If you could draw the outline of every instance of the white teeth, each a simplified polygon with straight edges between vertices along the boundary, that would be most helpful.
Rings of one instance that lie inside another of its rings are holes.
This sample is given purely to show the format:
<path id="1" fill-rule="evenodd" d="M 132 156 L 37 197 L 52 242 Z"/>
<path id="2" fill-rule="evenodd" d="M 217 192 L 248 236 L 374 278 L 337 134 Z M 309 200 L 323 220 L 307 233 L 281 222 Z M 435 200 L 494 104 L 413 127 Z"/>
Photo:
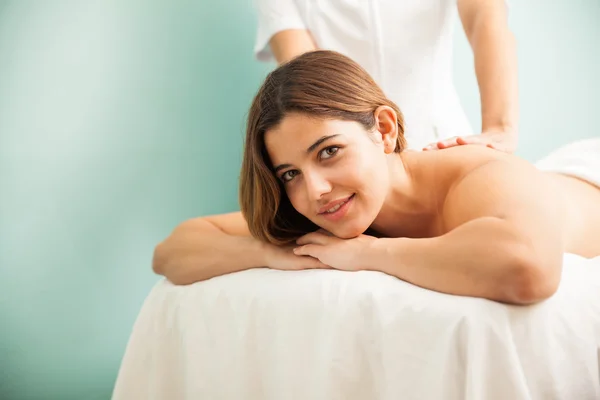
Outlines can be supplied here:
<path id="1" fill-rule="evenodd" d="M 347 202 L 347 200 L 334 206 L 326 211 L 328 213 L 332 213 L 336 211 Z"/>
<path id="2" fill-rule="evenodd" d="M 344 203 L 340 204 L 339 204 L 335 206 L 328 210 L 326 211 L 329 213 L 331 213 L 337 211 L 343 204 Z"/>

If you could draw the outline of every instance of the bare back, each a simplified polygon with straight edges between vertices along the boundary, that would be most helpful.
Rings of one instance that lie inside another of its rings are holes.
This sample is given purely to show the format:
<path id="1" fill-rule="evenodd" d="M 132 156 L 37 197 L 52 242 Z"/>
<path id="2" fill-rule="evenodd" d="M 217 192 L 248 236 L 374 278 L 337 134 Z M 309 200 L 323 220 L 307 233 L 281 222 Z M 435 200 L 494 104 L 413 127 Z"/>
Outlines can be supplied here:
<path id="1" fill-rule="evenodd" d="M 481 167 L 494 161 L 500 161 L 505 165 L 507 171 L 503 180 L 521 180 L 521 187 L 532 186 L 540 190 L 532 190 L 527 195 L 534 204 L 557 210 L 555 215 L 556 221 L 555 229 L 560 229 L 564 238 L 564 251 L 590 258 L 600 255 L 600 189 L 587 182 L 576 178 L 554 173 L 539 171 L 531 164 L 517 157 L 479 146 L 460 146 L 441 151 L 417 152 L 405 155 L 421 174 L 418 180 L 424 188 L 424 196 L 438 196 L 437 202 L 441 206 L 426 219 L 426 228 L 420 227 L 417 232 L 417 225 L 405 224 L 401 230 L 382 232 L 394 236 L 422 237 L 442 235 L 457 227 L 452 214 L 462 213 L 460 204 L 455 202 L 448 207 L 446 199 L 448 195 L 458 184 L 474 174 Z M 490 192 L 487 197 L 501 196 L 495 193 L 481 181 L 469 189 L 473 194 L 482 191 Z M 504 190 L 513 190 L 509 181 Z"/>
<path id="2" fill-rule="evenodd" d="M 600 188 L 578 178 L 556 173 L 544 172 L 548 175 L 556 182 L 557 190 L 561 191 L 565 197 L 568 218 L 567 231 L 567 252 L 581 255 L 590 258 L 600 255 Z"/>
<path id="3" fill-rule="evenodd" d="M 456 227 L 457 223 L 449 223 L 459 207 L 455 206 L 443 208 L 448 194 L 454 187 L 480 167 L 492 161 L 500 160 L 510 166 L 513 176 L 521 175 L 520 171 L 529 171 L 529 179 L 533 185 L 540 185 L 540 180 L 545 181 L 546 195 L 538 195 L 532 200 L 538 204 L 552 207 L 562 210 L 556 214 L 556 229 L 560 229 L 564 235 L 564 251 L 590 258 L 600 255 L 600 188 L 579 179 L 561 174 L 539 171 L 531 172 L 534 167 L 529 163 L 519 158 L 493 150 L 477 146 L 461 146 L 440 151 L 424 152 L 406 152 L 403 156 L 410 158 L 419 175 L 417 179 L 423 187 L 422 198 L 438 197 L 435 202 L 439 207 L 428 214 L 413 212 L 417 204 L 410 207 L 413 211 L 397 214 L 388 227 L 376 230 L 383 236 L 423 238 L 443 235 Z M 234 235 L 249 235 L 247 224 L 240 212 L 225 215 L 201 218 L 207 220 L 222 231 Z M 564 214 L 564 218 L 559 219 L 557 214 Z M 477 192 L 477 186 L 470 189 Z"/>

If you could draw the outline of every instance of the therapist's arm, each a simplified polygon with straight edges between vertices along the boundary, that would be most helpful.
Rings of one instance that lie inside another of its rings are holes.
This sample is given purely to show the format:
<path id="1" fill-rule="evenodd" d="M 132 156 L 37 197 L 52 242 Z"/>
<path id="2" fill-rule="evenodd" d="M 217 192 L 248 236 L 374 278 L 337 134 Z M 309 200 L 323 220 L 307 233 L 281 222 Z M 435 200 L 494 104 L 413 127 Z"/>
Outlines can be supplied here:
<path id="1" fill-rule="evenodd" d="M 501 132 L 515 136 L 514 147 L 516 147 L 516 137 L 518 133 L 518 93 L 517 70 L 516 41 L 508 25 L 507 6 L 504 0 L 458 0 L 458 10 L 468 40 L 473 50 L 476 74 L 480 92 L 482 113 L 482 133 L 491 132 Z"/>
<path id="2" fill-rule="evenodd" d="M 271 50 L 279 66 L 280 65 L 306 52 L 313 51 L 317 49 L 312 37 L 307 29 L 290 29 L 288 30 L 281 31 L 272 36 L 269 42 Z"/>
<path id="3" fill-rule="evenodd" d="M 473 51 L 476 75 L 480 92 L 482 120 L 482 134 L 457 138 L 455 137 L 438 142 L 437 148 L 445 148 L 465 144 L 483 144 L 510 153 L 516 150 L 518 139 L 518 124 L 519 116 L 516 41 L 508 25 L 507 7 L 504 0 L 458 0 L 458 10 L 466 36 Z M 435 143 L 428 147 L 435 148 Z"/>

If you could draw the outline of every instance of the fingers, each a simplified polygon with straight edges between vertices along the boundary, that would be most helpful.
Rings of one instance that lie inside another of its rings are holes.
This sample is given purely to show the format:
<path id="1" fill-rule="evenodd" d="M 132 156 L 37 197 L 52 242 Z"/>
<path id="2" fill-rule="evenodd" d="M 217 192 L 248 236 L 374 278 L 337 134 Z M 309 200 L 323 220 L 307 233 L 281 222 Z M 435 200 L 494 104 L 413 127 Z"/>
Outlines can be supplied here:
<path id="1" fill-rule="evenodd" d="M 448 138 L 441 141 L 436 142 L 430 144 L 424 148 L 423 149 L 424 151 L 431 150 L 443 149 L 459 145 L 458 141 L 456 140 L 460 137 L 454 137 Z"/>
<path id="2" fill-rule="evenodd" d="M 319 256 L 324 248 L 320 245 L 314 244 L 308 244 L 306 245 L 300 246 L 293 249 L 293 253 L 301 259 L 303 269 L 313 268 L 316 269 L 329 269 L 333 268 L 319 260 Z"/>
<path id="3" fill-rule="evenodd" d="M 485 140 L 487 139 L 481 136 L 483 135 L 470 135 L 472 136 L 458 137 L 456 142 L 460 145 L 476 144 L 483 145 L 490 145 L 489 140 Z"/>
<path id="4" fill-rule="evenodd" d="M 473 138 L 469 137 L 458 137 L 456 140 L 457 143 L 461 145 L 473 144 L 474 142 Z"/>
<path id="5" fill-rule="evenodd" d="M 301 237 L 296 240 L 296 244 L 301 245 L 313 244 L 324 245 L 332 243 L 336 238 L 328 234 L 323 233 L 319 231 L 315 231 L 317 232 L 312 232 L 305 235 Z"/>
<path id="6" fill-rule="evenodd" d="M 304 269 L 331 269 L 333 268 L 323 263 L 319 260 L 311 257 L 303 257 L 303 262 L 307 263 L 302 265 Z"/>
<path id="7" fill-rule="evenodd" d="M 423 151 L 441 149 L 445 149 L 457 146 L 466 145 L 484 145 L 491 148 L 495 148 L 494 145 L 480 135 L 471 135 L 469 136 L 457 136 L 446 139 L 429 145 L 424 148 L 423 147 Z"/>
<path id="8" fill-rule="evenodd" d="M 296 255 L 301 256 L 310 256 L 318 259 L 320 254 L 321 254 L 320 250 L 322 249 L 322 245 L 316 244 L 307 244 L 294 248 L 292 252 Z"/>
<path id="9" fill-rule="evenodd" d="M 478 145 L 482 145 L 489 148 L 493 149 L 497 149 L 494 143 L 489 138 L 482 135 L 472 135 L 474 136 L 461 137 L 457 138 L 457 143 L 461 145 L 471 145 L 473 144 Z"/>
<path id="10" fill-rule="evenodd" d="M 456 146 L 460 144 L 456 141 L 460 138 L 455 136 L 438 142 L 437 145 L 438 149 L 443 149 Z"/>

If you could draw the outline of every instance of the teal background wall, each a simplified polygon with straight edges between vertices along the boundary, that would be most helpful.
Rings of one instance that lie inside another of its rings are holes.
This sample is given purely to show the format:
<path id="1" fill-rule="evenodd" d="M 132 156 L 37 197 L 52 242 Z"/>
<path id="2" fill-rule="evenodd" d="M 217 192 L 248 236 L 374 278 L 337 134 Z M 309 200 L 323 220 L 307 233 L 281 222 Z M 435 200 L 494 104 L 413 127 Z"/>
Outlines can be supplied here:
<path id="1" fill-rule="evenodd" d="M 252 61 L 254 19 L 248 3 L 241 1 L 238 9 L 222 2 L 188 1 L 14 1 L 1 3 L 0 9 L 0 399 L 37 399 L 76 400 L 109 398 L 130 330 L 145 297 L 156 280 L 150 266 L 153 248 L 178 222 L 199 215 L 237 210 L 237 181 L 245 113 L 252 96 L 268 67 Z"/>
<path id="2" fill-rule="evenodd" d="M 199 215 L 237 210 L 237 181 L 246 111 L 252 96 L 271 65 L 260 65 L 252 59 L 255 24 L 250 0 L 219 1 L 19 0 L 0 2 L 0 399 L 109 399 L 133 322 L 147 293 L 158 279 L 149 270 L 153 247 L 181 221 Z M 521 97 L 521 146 L 518 153 L 532 161 L 556 146 L 577 138 L 600 136 L 596 117 L 600 94 L 599 0 L 563 0 L 552 3 L 540 0 L 522 2 L 512 2 L 511 24 L 519 42 Z M 479 99 L 468 45 L 460 28 L 456 33 L 455 79 L 473 127 L 479 127 Z"/>

